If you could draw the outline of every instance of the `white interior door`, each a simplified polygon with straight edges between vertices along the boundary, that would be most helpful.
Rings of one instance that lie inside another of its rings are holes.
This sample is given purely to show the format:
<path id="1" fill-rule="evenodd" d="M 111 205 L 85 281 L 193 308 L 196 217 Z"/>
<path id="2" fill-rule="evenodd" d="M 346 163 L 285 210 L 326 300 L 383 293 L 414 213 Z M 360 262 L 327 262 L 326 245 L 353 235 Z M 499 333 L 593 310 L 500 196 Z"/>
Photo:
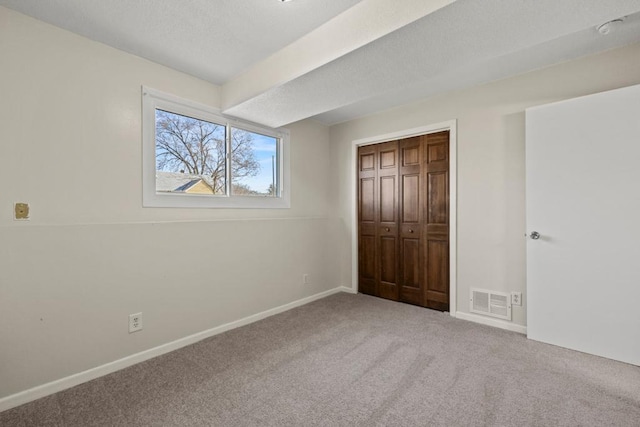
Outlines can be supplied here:
<path id="1" fill-rule="evenodd" d="M 537 231 L 541 237 L 536 240 L 527 238 L 527 329 L 529 338 L 634 364 L 640 366 L 640 85 L 528 109 L 526 113 L 526 171 L 527 233 Z"/>

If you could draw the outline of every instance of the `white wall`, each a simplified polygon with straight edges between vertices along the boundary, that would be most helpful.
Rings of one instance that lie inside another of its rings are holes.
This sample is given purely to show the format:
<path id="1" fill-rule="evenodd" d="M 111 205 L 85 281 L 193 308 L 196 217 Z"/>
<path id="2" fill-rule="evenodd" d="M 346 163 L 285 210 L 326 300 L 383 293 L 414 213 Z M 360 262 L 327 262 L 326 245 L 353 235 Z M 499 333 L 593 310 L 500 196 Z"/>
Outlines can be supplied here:
<path id="1" fill-rule="evenodd" d="M 290 210 L 160 209 L 142 207 L 141 160 L 141 86 L 144 85 L 219 108 L 219 88 L 187 75 L 91 41 L 0 7 L 0 184 L 0 398 L 119 359 L 126 356 L 338 286 L 337 259 L 331 246 L 338 220 L 329 218 L 329 183 L 323 178 L 330 166 L 329 129 L 311 120 L 291 125 L 292 193 Z M 28 202 L 31 206 L 31 221 L 12 221 L 13 202 Z M 143 311 L 144 331 L 129 335 L 127 327 L 128 314 Z M 310 274 L 310 285 L 302 286 L 302 273 Z"/>
<path id="2" fill-rule="evenodd" d="M 351 237 L 350 211 L 355 204 L 351 196 L 351 187 L 356 180 L 350 173 L 352 160 L 351 141 L 455 119 L 458 125 L 458 245 L 457 299 L 458 312 L 469 313 L 469 288 L 476 287 L 499 291 L 519 291 L 524 293 L 524 306 L 513 308 L 513 324 L 526 325 L 525 199 L 524 110 L 528 107 L 634 84 L 640 83 L 640 43 L 628 47 L 577 60 L 496 82 L 432 98 L 367 117 L 331 127 L 332 161 L 335 168 L 334 181 L 337 190 L 332 201 L 340 211 L 342 235 L 341 240 L 341 279 L 343 284 L 351 283 Z"/>

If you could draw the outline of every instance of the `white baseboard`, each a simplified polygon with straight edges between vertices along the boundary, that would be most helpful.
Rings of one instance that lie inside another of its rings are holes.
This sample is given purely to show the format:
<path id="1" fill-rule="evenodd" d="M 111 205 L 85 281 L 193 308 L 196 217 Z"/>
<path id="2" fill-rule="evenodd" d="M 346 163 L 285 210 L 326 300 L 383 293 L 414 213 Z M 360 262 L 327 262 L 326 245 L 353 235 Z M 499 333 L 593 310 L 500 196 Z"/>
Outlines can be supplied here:
<path id="1" fill-rule="evenodd" d="M 342 286 L 338 288 L 342 292 L 353 294 L 357 294 L 358 293 L 357 289 L 353 289 L 352 287 Z"/>
<path id="2" fill-rule="evenodd" d="M 486 318 L 482 316 L 458 311 L 454 314 L 456 318 L 477 323 L 508 330 L 516 332 L 527 335 L 527 330 L 526 326 L 516 324 L 500 319 Z"/>
<path id="3" fill-rule="evenodd" d="M 4 411 L 89 381 L 178 349 L 216 335 L 263 319 L 289 310 L 336 293 L 343 292 L 354 293 L 353 289 L 342 286 L 307 297 L 228 323 L 161 345 L 123 358 L 91 369 L 32 388 L 0 399 L 0 412 Z"/>

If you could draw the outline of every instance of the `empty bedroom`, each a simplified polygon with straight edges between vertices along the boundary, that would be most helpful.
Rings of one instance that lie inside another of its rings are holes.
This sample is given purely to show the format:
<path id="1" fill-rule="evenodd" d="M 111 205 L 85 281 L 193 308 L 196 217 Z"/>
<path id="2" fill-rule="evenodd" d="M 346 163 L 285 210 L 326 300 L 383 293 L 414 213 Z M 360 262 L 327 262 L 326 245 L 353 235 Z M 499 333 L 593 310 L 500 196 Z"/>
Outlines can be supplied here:
<path id="1" fill-rule="evenodd" d="M 0 404 L 0 426 L 640 426 L 640 245 L 640 167 L 640 0 L 398 0 L 235 0 L 152 1 L 0 0 Z"/>

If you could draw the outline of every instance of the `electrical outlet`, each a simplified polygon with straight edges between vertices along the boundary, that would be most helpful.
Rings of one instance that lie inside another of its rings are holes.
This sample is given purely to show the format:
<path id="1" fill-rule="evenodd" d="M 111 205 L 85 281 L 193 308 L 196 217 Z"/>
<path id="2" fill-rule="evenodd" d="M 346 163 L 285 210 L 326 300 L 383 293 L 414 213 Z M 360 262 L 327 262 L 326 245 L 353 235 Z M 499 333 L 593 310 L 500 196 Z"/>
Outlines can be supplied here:
<path id="1" fill-rule="evenodd" d="M 138 331 L 142 330 L 142 313 L 138 313 L 134 314 L 130 314 L 129 317 L 129 333 L 137 332 Z"/>
<path id="2" fill-rule="evenodd" d="M 520 292 L 511 292 L 511 304 L 514 305 L 518 306 L 522 306 L 522 293 Z"/>
<path id="3" fill-rule="evenodd" d="M 309 274 L 303 274 L 302 279 L 303 285 L 305 285 L 309 284 Z"/>

